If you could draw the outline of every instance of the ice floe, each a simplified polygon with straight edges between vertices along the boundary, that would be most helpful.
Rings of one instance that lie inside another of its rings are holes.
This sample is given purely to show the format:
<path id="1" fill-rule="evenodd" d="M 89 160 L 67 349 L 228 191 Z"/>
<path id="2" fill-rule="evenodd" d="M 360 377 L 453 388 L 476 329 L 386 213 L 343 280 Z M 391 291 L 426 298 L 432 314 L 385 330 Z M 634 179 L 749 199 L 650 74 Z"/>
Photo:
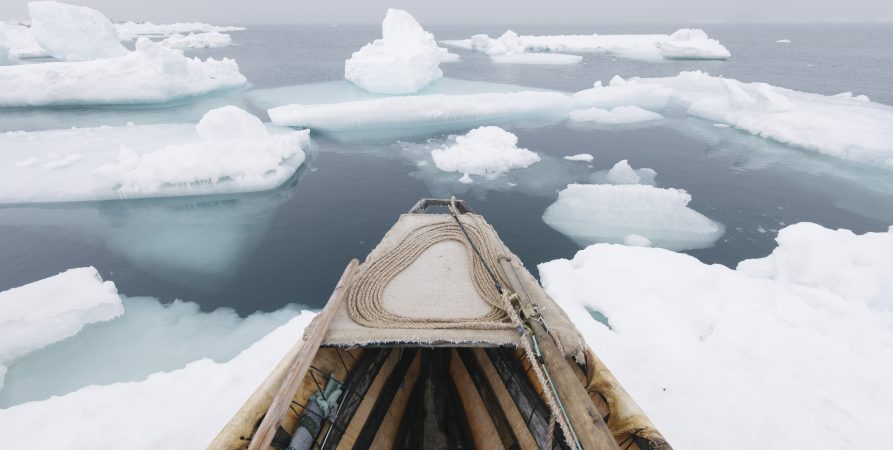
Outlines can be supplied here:
<path id="1" fill-rule="evenodd" d="M 94 267 L 87 267 L 69 270 L 51 277 L 19 287 L 0 292 L 0 387 L 4 386 L 3 375 L 6 371 L 5 365 L 29 353 L 76 334 L 87 324 L 113 319 L 123 313 L 123 305 L 113 282 L 104 282 Z"/>
<path id="2" fill-rule="evenodd" d="M 583 153 L 581 154 L 577 154 L 563 157 L 563 159 L 571 161 L 575 161 L 590 162 L 594 159 L 593 155 L 587 153 Z"/>
<path id="3" fill-rule="evenodd" d="M 52 1 L 31 1 L 28 5 L 31 22 L 30 31 L 38 43 L 55 59 L 61 61 L 82 61 L 123 56 L 128 53 L 127 49 L 123 46 L 111 21 L 100 12 L 91 8 Z"/>
<path id="4" fill-rule="evenodd" d="M 614 107 L 609 110 L 595 107 L 582 110 L 578 110 L 570 112 L 569 116 L 571 120 L 582 122 L 592 122 L 607 125 L 624 125 L 648 122 L 659 120 L 664 117 L 659 114 L 634 105 L 618 106 Z"/>
<path id="5" fill-rule="evenodd" d="M 560 304 L 601 358 L 676 448 L 718 448 L 728 445 L 728 435 L 740 436 L 736 447 L 809 448 L 841 449 L 878 446 L 891 440 L 893 433 L 886 424 L 893 393 L 888 387 L 893 355 L 893 314 L 878 308 L 876 294 L 889 301 L 891 295 L 875 288 L 889 285 L 891 232 L 854 235 L 850 232 L 823 230 L 817 225 L 798 224 L 782 230 L 774 257 L 742 263 L 736 271 L 718 264 L 706 265 L 693 257 L 660 249 L 598 244 L 578 252 L 571 260 L 558 259 L 538 266 L 540 278 L 548 293 Z"/>
<path id="6" fill-rule="evenodd" d="M 246 83 L 246 78 L 241 74 L 235 61 L 225 58 L 219 61 L 212 58 L 205 60 L 185 57 L 181 51 L 168 48 L 143 38 L 137 41 L 135 51 L 119 57 L 80 62 L 55 62 L 36 64 L 24 64 L 0 67 L 0 84 L 5 87 L 0 93 L 0 106 L 101 105 L 164 103 L 242 86 Z"/>
<path id="7" fill-rule="evenodd" d="M 487 53 L 491 55 L 512 54 L 532 52 L 590 52 L 607 53 L 635 59 L 648 60 L 675 59 L 726 59 L 730 57 L 728 50 L 717 41 L 709 38 L 702 29 L 680 29 L 670 35 L 663 34 L 637 35 L 520 35 L 510 30 L 495 39 L 483 34 L 474 36 L 469 39 L 440 41 L 444 45 Z"/>
<path id="8" fill-rule="evenodd" d="M 130 21 L 122 23 L 118 23 L 114 25 L 121 40 L 130 40 L 140 37 L 151 37 L 170 36 L 176 34 L 185 34 L 198 33 L 219 32 L 223 33 L 228 32 L 245 30 L 245 27 L 231 26 L 217 26 L 204 23 L 195 22 L 163 24 L 155 24 L 151 22 L 135 22 Z"/>
<path id="9" fill-rule="evenodd" d="M 140 381 L 124 382 L 101 386 L 95 385 L 43 401 L 26 403 L 0 410 L 0 432 L 10 434 L 4 444 L 13 448 L 26 447 L 33 444 L 34 436 L 42 436 L 40 445 L 49 448 L 87 447 L 95 449 L 126 448 L 135 450 L 165 448 L 205 448 L 242 405 L 291 347 L 301 339 L 303 331 L 315 314 L 304 312 L 271 332 L 227 362 L 215 362 L 207 358 L 192 362 L 177 370 L 155 373 Z M 176 416 L 187 420 L 171 420 L 171 406 L 175 404 Z M 153 433 L 145 433 L 145 429 L 152 429 Z"/>
<path id="10" fill-rule="evenodd" d="M 554 53 L 508 53 L 510 54 L 493 55 L 489 58 L 495 63 L 504 64 L 530 64 L 557 65 L 576 64 L 582 61 L 582 57 L 578 55 L 573 55 Z"/>
<path id="11" fill-rule="evenodd" d="M 345 61 L 345 79 L 373 93 L 392 94 L 406 94 L 415 92 L 423 88 L 433 81 L 440 79 L 444 75 L 438 65 L 446 59 L 452 59 L 446 49 L 438 47 L 433 35 L 423 29 L 419 23 L 406 11 L 389 8 L 382 24 L 382 37 L 364 46 Z"/>
<path id="12" fill-rule="evenodd" d="M 309 132 L 267 128 L 254 116 L 238 108 L 230 106 L 209 111 L 197 125 L 154 125 L 56 130 L 40 132 L 12 132 L 0 135 L 0 173 L 5 182 L 0 187 L 0 203 L 54 202 L 193 195 L 217 193 L 247 192 L 270 189 L 280 185 L 293 175 L 306 158 L 302 149 L 309 144 Z M 31 164 L 22 164 L 32 158 L 39 159 Z"/>
<path id="13" fill-rule="evenodd" d="M 229 46 L 232 42 L 230 35 L 214 31 L 209 32 L 182 34 L 176 33 L 168 37 L 161 41 L 162 45 L 172 48 L 186 49 L 207 48 L 216 48 Z"/>
<path id="14" fill-rule="evenodd" d="M 789 145 L 865 164 L 893 169 L 893 126 L 893 107 L 872 102 L 866 97 L 854 97 L 848 93 L 832 96 L 801 92 L 760 83 L 746 83 L 731 79 L 711 76 L 701 72 L 682 72 L 678 76 L 665 78 L 634 78 L 626 81 L 616 76 L 607 87 L 597 83 L 594 88 L 573 94 L 577 106 L 612 108 L 620 104 L 635 105 L 652 111 L 677 110 L 716 123 L 727 124 L 740 130 Z"/>
<path id="15" fill-rule="evenodd" d="M 525 168 L 539 161 L 540 157 L 535 153 L 524 148 L 517 147 L 518 140 L 517 136 L 498 127 L 492 126 L 486 126 L 471 130 L 465 136 L 454 136 L 452 145 L 431 151 L 431 156 L 437 168 L 443 171 L 464 173 L 460 181 L 464 183 L 474 182 L 470 175 L 482 176 L 488 179 L 493 179 L 512 169 Z"/>
<path id="16" fill-rule="evenodd" d="M 724 232 L 723 226 L 689 207 L 691 196 L 683 190 L 658 188 L 650 185 L 629 184 L 625 185 L 590 184 L 571 184 L 559 193 L 557 201 L 547 208 L 542 217 L 546 224 L 584 246 L 598 242 L 619 243 L 629 234 L 638 234 L 650 240 L 654 246 L 675 250 L 683 250 L 710 247 Z"/>

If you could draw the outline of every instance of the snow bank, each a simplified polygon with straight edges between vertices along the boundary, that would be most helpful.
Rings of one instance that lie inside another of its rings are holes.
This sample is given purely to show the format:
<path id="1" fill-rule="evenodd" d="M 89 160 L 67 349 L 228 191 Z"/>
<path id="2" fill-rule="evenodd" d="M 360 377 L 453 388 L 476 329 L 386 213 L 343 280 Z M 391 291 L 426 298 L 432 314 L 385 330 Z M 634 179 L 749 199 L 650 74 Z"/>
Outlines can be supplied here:
<path id="1" fill-rule="evenodd" d="M 567 156 L 563 157 L 563 159 L 571 161 L 575 161 L 590 162 L 594 159 L 593 155 L 585 153 L 581 154 L 579 154 Z"/>
<path id="2" fill-rule="evenodd" d="M 245 27 L 227 26 L 217 26 L 204 23 L 193 22 L 185 23 L 161 24 L 155 24 L 151 22 L 129 22 L 119 23 L 114 25 L 117 32 L 122 40 L 131 40 L 137 37 L 144 36 L 170 36 L 176 34 L 243 31 Z"/>
<path id="3" fill-rule="evenodd" d="M 517 147 L 518 140 L 517 136 L 501 128 L 493 126 L 485 126 L 469 131 L 465 136 L 454 136 L 454 144 L 444 148 L 432 150 L 431 156 L 437 168 L 447 172 L 459 172 L 463 173 L 462 181 L 466 183 L 472 182 L 470 175 L 478 175 L 493 179 L 510 170 L 520 168 L 525 168 L 539 161 L 540 157 L 535 153 L 524 148 Z"/>
<path id="4" fill-rule="evenodd" d="M 422 28 L 408 12 L 389 8 L 382 24 L 382 37 L 364 46 L 345 61 L 345 78 L 370 92 L 388 94 L 406 94 L 418 91 L 433 81 L 441 78 L 443 74 L 438 65 L 446 58 L 448 51 L 438 47 L 433 35 Z"/>
<path id="5" fill-rule="evenodd" d="M 677 77 L 661 78 L 637 78 L 626 80 L 615 77 L 607 87 L 597 83 L 594 88 L 576 93 L 573 98 L 579 106 L 607 108 L 623 103 L 651 110 L 680 110 L 712 122 L 726 124 L 752 134 L 823 154 L 886 168 L 893 168 L 893 118 L 893 107 L 872 102 L 861 96 L 854 97 L 850 94 L 830 96 L 801 92 L 772 86 L 765 83 L 744 83 L 736 80 L 713 76 L 700 72 L 682 72 Z"/>
<path id="6" fill-rule="evenodd" d="M 309 132 L 274 129 L 269 130 L 254 116 L 236 107 L 228 106 L 207 112 L 198 125 L 155 125 L 57 130 L 38 132 L 13 132 L 0 135 L 0 177 L 5 181 L 0 187 L 0 203 L 80 201 L 125 198 L 160 197 L 258 191 L 277 187 L 294 174 L 305 158 L 302 148 L 309 144 Z M 63 167 L 53 163 L 70 158 L 70 154 L 79 154 L 83 157 Z"/>
<path id="7" fill-rule="evenodd" d="M 800 256 L 785 262 L 785 267 L 841 267 L 840 272 L 821 271 L 832 277 L 820 289 L 812 283 L 751 276 L 749 269 L 732 270 L 722 265 L 707 265 L 690 256 L 659 249 L 597 244 L 580 251 L 572 260 L 556 260 L 538 266 L 543 287 L 561 306 L 626 389 L 676 448 L 729 448 L 729 436 L 736 436 L 732 448 L 811 448 L 838 449 L 884 447 L 893 437 L 887 424 L 893 393 L 888 387 L 893 357 L 893 314 L 867 305 L 862 293 L 837 287 L 855 286 L 870 279 L 869 287 L 889 283 L 889 271 L 854 270 L 862 257 L 880 264 L 889 256 L 889 246 L 871 248 L 880 238 L 889 243 L 893 232 L 854 236 L 801 224 L 782 230 L 783 242 L 795 238 L 821 249 L 829 236 L 841 252 L 800 251 L 781 243 L 777 253 Z M 597 313 L 607 318 L 607 326 L 592 317 Z M 770 257 L 772 265 L 782 259 Z"/>
<path id="8" fill-rule="evenodd" d="M 110 320 L 123 313 L 123 305 L 113 282 L 103 282 L 95 268 L 87 267 L 69 270 L 54 276 L 19 287 L 0 292 L 0 372 L 6 373 L 5 364 L 48 345 L 75 335 L 87 324 Z M 4 381 L 0 375 L 0 387 Z"/>
<path id="9" fill-rule="evenodd" d="M 0 67 L 0 85 L 5 86 L 0 92 L 0 106 L 96 105 L 162 103 L 206 94 L 243 85 L 247 80 L 240 72 L 235 61 L 225 58 L 219 61 L 212 58 L 203 61 L 197 58 L 186 58 L 181 51 L 167 48 L 143 38 L 137 42 L 135 51 L 119 57 L 81 62 L 61 62 L 8 66 Z"/>
<path id="10" fill-rule="evenodd" d="M 688 207 L 692 197 L 683 190 L 658 188 L 650 185 L 624 185 L 572 184 L 559 193 L 557 201 L 548 207 L 542 217 L 547 225 L 585 245 L 597 242 L 620 243 L 628 234 L 637 234 L 650 240 L 654 246 L 677 250 L 695 249 L 710 247 L 724 232 L 723 226 Z"/>
<path id="11" fill-rule="evenodd" d="M 639 35 L 520 35 L 510 30 L 495 40 L 484 34 L 476 35 L 469 39 L 440 41 L 445 45 L 495 55 L 532 52 L 589 52 L 606 53 L 630 58 L 650 61 L 664 59 L 727 59 L 731 54 L 717 41 L 709 38 L 703 30 L 695 29 L 680 29 L 671 35 L 661 34 Z"/>
<path id="12" fill-rule="evenodd" d="M 28 5 L 31 22 L 31 32 L 38 43 L 54 58 L 60 61 L 81 61 L 122 56 L 129 52 L 122 44 L 111 21 L 100 12 L 90 8 L 51 1 L 31 1 Z"/>
<path id="13" fill-rule="evenodd" d="M 628 106 L 617 106 L 611 109 L 591 108 L 583 110 L 572 111 L 569 115 L 570 119 L 581 122 L 592 122 L 607 125 L 621 125 L 634 124 L 655 121 L 664 118 L 659 114 L 633 105 Z"/>
<path id="14" fill-rule="evenodd" d="M 675 32 L 666 40 L 657 44 L 660 50 L 661 56 L 667 59 L 718 59 L 723 60 L 727 59 L 732 55 L 718 40 L 710 39 L 704 31 L 699 29 L 680 29 Z"/>
<path id="15" fill-rule="evenodd" d="M 271 332 L 228 362 L 217 363 L 209 359 L 195 361 L 178 370 L 153 374 L 143 381 L 120 383 L 103 386 L 89 386 L 68 394 L 39 402 L 32 402 L 0 410 L 0 431 L 9 435 L 6 444 L 12 448 L 34 446 L 34 436 L 41 436 L 40 446 L 50 448 L 88 447 L 94 449 L 126 448 L 135 450 L 165 448 L 205 448 L 290 348 L 302 338 L 303 331 L 315 314 L 304 312 L 286 324 Z M 172 421 L 172 410 L 177 417 Z M 151 428 L 153 433 L 144 433 Z"/>
<path id="16" fill-rule="evenodd" d="M 215 31 L 200 33 L 190 33 L 187 35 L 176 33 L 168 37 L 160 42 L 166 47 L 183 49 L 190 48 L 216 48 L 229 46 L 232 42 L 231 37 L 227 34 L 222 33 Z"/>
<path id="17" fill-rule="evenodd" d="M 322 131 L 333 131 L 407 128 L 435 124 L 442 127 L 457 128 L 490 124 L 511 118 L 564 117 L 573 104 L 567 95 L 555 92 L 533 91 L 449 95 L 439 94 L 388 97 L 366 100 L 324 104 L 296 104 L 271 108 L 268 112 L 273 123 L 286 126 L 305 127 Z"/>
<path id="18" fill-rule="evenodd" d="M 845 298 L 860 301 L 873 308 L 891 310 L 893 306 L 893 228 L 887 232 L 858 235 L 846 229 L 830 230 L 813 223 L 799 223 L 782 229 L 776 239 L 778 246 L 768 257 L 742 261 L 736 269 L 753 277 L 766 278 L 782 283 L 800 285 L 828 291 Z"/>

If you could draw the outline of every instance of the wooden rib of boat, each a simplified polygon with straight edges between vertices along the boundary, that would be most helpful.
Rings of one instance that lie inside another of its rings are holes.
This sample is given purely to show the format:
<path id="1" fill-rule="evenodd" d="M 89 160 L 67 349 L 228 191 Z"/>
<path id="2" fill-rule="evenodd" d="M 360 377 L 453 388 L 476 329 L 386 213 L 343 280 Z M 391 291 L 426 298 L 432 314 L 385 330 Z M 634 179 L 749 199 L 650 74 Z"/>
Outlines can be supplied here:
<path id="1" fill-rule="evenodd" d="M 389 449 L 446 448 L 469 449 L 669 449 L 667 442 L 586 343 L 564 313 L 498 237 L 494 229 L 461 200 L 423 199 L 399 219 L 361 265 L 355 259 L 348 265 L 323 311 L 312 321 L 303 338 L 286 355 L 209 446 L 213 449 Z"/>

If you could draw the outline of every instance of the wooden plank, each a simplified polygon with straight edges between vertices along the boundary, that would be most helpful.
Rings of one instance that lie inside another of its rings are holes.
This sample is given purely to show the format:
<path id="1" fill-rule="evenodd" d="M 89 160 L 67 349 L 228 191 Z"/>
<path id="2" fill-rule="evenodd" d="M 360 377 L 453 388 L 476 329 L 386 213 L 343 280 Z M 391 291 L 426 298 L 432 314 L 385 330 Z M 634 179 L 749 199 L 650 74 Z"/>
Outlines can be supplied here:
<path id="1" fill-rule="evenodd" d="M 390 408 L 393 400 L 404 380 L 406 374 L 418 351 L 416 350 L 405 349 L 399 361 L 391 373 L 381 391 L 362 429 L 356 438 L 353 449 L 364 449 L 369 447 L 373 441 L 385 417 L 387 412 Z"/>
<path id="2" fill-rule="evenodd" d="M 380 394 L 382 388 L 399 358 L 399 351 L 392 349 L 387 352 L 387 357 L 367 390 L 355 412 L 345 428 L 343 428 L 343 435 L 335 448 L 339 450 L 343 450 L 352 448 L 355 442 L 356 437 L 360 432 L 367 419 L 376 400 Z M 328 443 L 324 441 L 322 445 L 327 447 Z"/>
<path id="3" fill-rule="evenodd" d="M 506 422 L 498 419 L 500 412 L 493 412 L 496 399 L 483 393 L 481 384 L 487 381 L 472 376 L 464 360 L 455 349 L 452 353 L 449 370 L 458 391 L 476 447 L 484 449 L 496 449 L 500 448 L 517 449 L 518 445 L 510 428 Z M 499 422 L 504 428 L 498 427 L 495 422 Z"/>
<path id="4" fill-rule="evenodd" d="M 421 371 L 421 358 L 417 355 L 405 376 L 403 383 L 394 397 L 384 419 L 381 424 L 370 447 L 371 450 L 389 450 L 395 447 L 395 443 L 403 421 L 407 412 L 407 406 L 411 401 L 410 399 L 415 390 L 416 383 Z"/>
<path id="5" fill-rule="evenodd" d="M 486 384 L 492 391 L 500 408 L 519 443 L 520 449 L 533 449 L 537 448 L 537 444 L 527 427 L 526 418 L 522 416 L 510 393 L 500 378 L 492 362 L 483 349 L 479 348 L 468 349 L 468 353 L 473 357 L 475 362 L 483 377 Z"/>
<path id="6" fill-rule="evenodd" d="M 249 446 L 249 450 L 265 450 L 269 447 L 279 423 L 280 419 L 287 410 L 301 383 L 315 355 L 344 296 L 348 282 L 359 262 L 353 258 L 345 269 L 328 302 L 317 325 L 313 332 L 306 340 L 289 370 L 284 381 L 253 438 Z"/>

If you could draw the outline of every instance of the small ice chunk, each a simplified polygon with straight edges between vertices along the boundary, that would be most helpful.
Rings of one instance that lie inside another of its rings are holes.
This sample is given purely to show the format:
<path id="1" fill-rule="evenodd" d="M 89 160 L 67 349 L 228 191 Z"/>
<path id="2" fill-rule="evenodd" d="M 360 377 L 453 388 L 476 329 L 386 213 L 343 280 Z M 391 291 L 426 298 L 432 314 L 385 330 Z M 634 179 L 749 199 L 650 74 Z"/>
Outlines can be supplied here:
<path id="1" fill-rule="evenodd" d="M 787 39 L 781 39 L 774 42 L 779 43 L 791 43 L 791 40 Z"/>
<path id="2" fill-rule="evenodd" d="M 612 167 L 608 172 L 606 178 L 612 184 L 638 184 L 641 178 L 629 164 L 627 160 L 621 160 Z"/>
<path id="3" fill-rule="evenodd" d="M 492 55 L 490 57 L 494 63 L 505 64 L 528 64 L 551 65 L 563 65 L 576 64 L 582 61 L 582 57 L 578 55 L 573 55 L 557 53 L 508 53 L 504 54 Z"/>
<path id="4" fill-rule="evenodd" d="M 637 234 L 648 238 L 655 246 L 675 250 L 699 249 L 711 246 L 724 232 L 723 226 L 688 207 L 691 196 L 683 190 L 658 188 L 650 185 L 594 185 L 572 184 L 559 193 L 558 200 L 546 209 L 543 218 L 547 225 L 570 237 L 579 243 L 587 245 L 596 242 L 623 242 L 624 237 L 630 234 Z"/>
<path id="5" fill-rule="evenodd" d="M 123 56 L 128 53 L 127 49 L 123 46 L 111 21 L 99 11 L 83 6 L 78 6 L 52 1 L 31 1 L 28 5 L 31 22 L 31 32 L 38 43 L 54 58 L 60 61 L 82 61 Z"/>
<path id="6" fill-rule="evenodd" d="M 710 39 L 704 31 L 700 29 L 680 29 L 670 35 L 668 39 L 657 44 L 663 57 L 667 59 L 727 59 L 732 55 L 718 40 Z"/>
<path id="7" fill-rule="evenodd" d="M 517 147 L 518 140 L 517 136 L 501 128 L 493 126 L 475 128 L 463 136 L 455 136 L 453 144 L 445 148 L 432 150 L 431 155 L 437 169 L 448 172 L 460 172 L 464 174 L 460 181 L 467 184 L 472 181 L 469 175 L 478 175 L 493 179 L 512 169 L 525 168 L 539 161 L 540 157 L 535 153 L 526 149 Z"/>
<path id="8" fill-rule="evenodd" d="M 625 236 L 623 240 L 624 244 L 628 246 L 647 247 L 651 247 L 651 241 L 647 238 L 643 236 L 636 234 L 630 234 Z"/>
<path id="9" fill-rule="evenodd" d="M 570 119 L 581 122 L 593 122 L 608 125 L 621 125 L 634 124 L 655 121 L 664 118 L 660 114 L 635 106 L 617 106 L 609 110 L 595 107 L 583 110 L 572 111 L 569 115 Z"/>
<path id="10" fill-rule="evenodd" d="M 448 50 L 438 47 L 432 34 L 424 30 L 418 22 L 406 11 L 389 8 L 382 24 L 382 37 L 364 46 L 345 61 L 345 78 L 370 92 L 386 94 L 406 94 L 416 92 L 444 75 L 438 65 L 447 57 Z"/>
<path id="11" fill-rule="evenodd" d="M 579 154 L 567 156 L 563 157 L 563 159 L 571 161 L 575 161 L 590 162 L 594 159 L 593 155 L 586 153 L 581 153 L 583 154 Z"/>
<path id="12" fill-rule="evenodd" d="M 104 282 L 94 267 L 69 269 L 59 274 L 19 287 L 0 292 L 0 365 L 53 343 L 75 335 L 87 324 L 110 320 L 123 313 L 123 307 L 115 286 L 111 281 Z"/>
<path id="13" fill-rule="evenodd" d="M 214 31 L 200 33 L 190 33 L 187 35 L 176 33 L 168 37 L 161 41 L 162 45 L 172 48 L 185 49 L 210 48 L 217 48 L 229 46 L 232 42 L 230 35 Z"/>

